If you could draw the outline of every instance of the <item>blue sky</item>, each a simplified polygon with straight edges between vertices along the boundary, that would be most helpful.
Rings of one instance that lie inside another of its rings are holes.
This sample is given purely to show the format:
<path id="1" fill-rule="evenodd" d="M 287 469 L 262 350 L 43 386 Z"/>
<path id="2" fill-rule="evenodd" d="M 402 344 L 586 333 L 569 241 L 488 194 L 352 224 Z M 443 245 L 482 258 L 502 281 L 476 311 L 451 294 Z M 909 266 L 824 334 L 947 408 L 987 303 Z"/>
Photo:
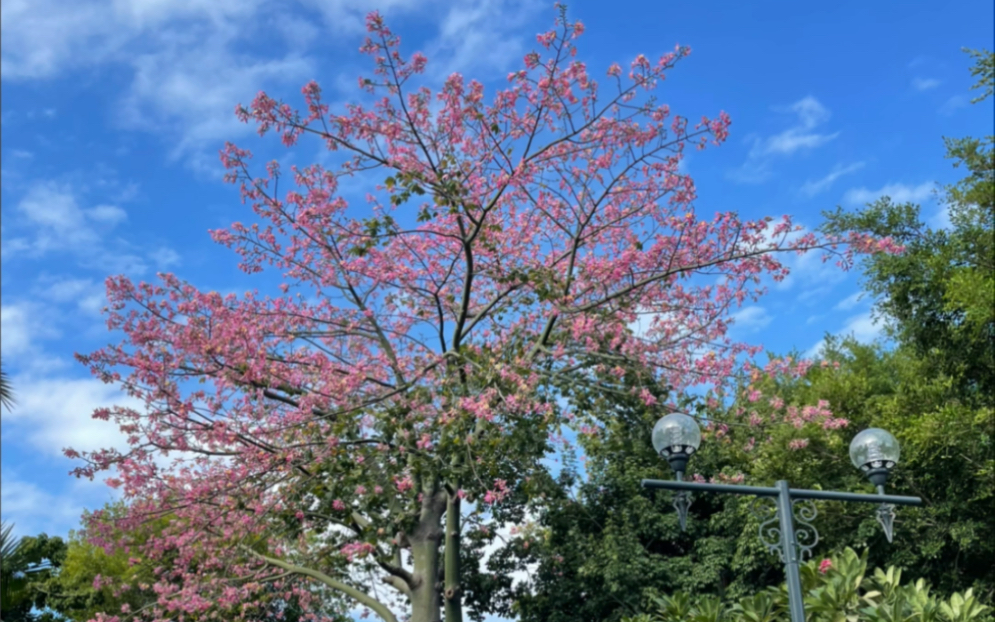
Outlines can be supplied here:
<path id="1" fill-rule="evenodd" d="M 2 183 L 2 360 L 15 388 L 19 405 L 2 419 L 2 517 L 17 522 L 16 534 L 64 534 L 77 525 L 81 509 L 98 507 L 111 496 L 103 483 L 74 480 L 61 448 L 93 449 L 122 442 L 113 425 L 89 419 L 94 407 L 130 403 L 113 387 L 99 383 L 71 357 L 120 340 L 102 321 L 103 280 L 113 273 L 150 281 L 157 271 L 169 271 L 205 290 L 278 295 L 279 273 L 248 276 L 237 270 L 238 256 L 211 241 L 206 230 L 256 218 L 239 200 L 237 188 L 222 183 L 218 151 L 227 139 L 254 151 L 258 170 L 269 159 L 306 164 L 324 159 L 320 143 L 304 140 L 290 152 L 271 136 L 261 140 L 232 115 L 235 104 L 248 104 L 259 89 L 299 106 L 301 85 L 316 78 L 334 107 L 356 96 L 356 77 L 372 70 L 361 54 L 363 15 L 378 7 L 409 53 L 420 49 L 429 56 L 428 82 L 437 87 L 452 70 L 482 81 L 492 94 L 556 16 L 551 2 L 389 0 L 379 3 L 356 0 L 5 0 L 2 6 Z M 993 47 L 993 5 L 990 1 L 934 2 L 588 2 L 569 2 L 569 15 L 587 26 L 578 51 L 595 77 L 643 52 L 652 59 L 682 43 L 693 49 L 656 92 L 660 101 L 693 120 L 726 110 L 734 121 L 726 145 L 690 154 L 684 164 L 698 186 L 697 213 L 733 210 L 748 218 L 789 214 L 811 229 L 820 223 L 820 210 L 859 206 L 882 195 L 920 202 L 927 220 L 942 227 L 946 218 L 931 191 L 961 176 L 944 157 L 942 138 L 992 132 L 992 101 L 971 106 L 969 59 L 960 48 Z M 741 311 L 734 335 L 777 351 L 813 349 L 827 331 L 872 340 L 881 329 L 870 321 L 868 299 L 858 299 L 860 280 L 812 257 L 793 260 L 796 272 L 761 301 Z"/>

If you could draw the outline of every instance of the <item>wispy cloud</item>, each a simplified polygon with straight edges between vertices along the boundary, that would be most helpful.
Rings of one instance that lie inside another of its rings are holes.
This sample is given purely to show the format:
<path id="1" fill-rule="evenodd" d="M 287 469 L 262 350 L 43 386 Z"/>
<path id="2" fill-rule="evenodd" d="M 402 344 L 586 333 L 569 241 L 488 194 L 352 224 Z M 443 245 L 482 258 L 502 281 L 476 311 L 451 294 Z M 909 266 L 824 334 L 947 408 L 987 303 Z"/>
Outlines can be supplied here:
<path id="1" fill-rule="evenodd" d="M 860 302 L 862 300 L 866 298 L 866 293 L 860 290 L 859 292 L 852 294 L 835 305 L 834 309 L 839 310 L 849 310 L 857 306 Z"/>
<path id="2" fill-rule="evenodd" d="M 832 171 L 824 177 L 815 181 L 808 181 L 801 187 L 801 192 L 810 197 L 814 196 L 829 189 L 836 180 L 841 177 L 859 170 L 864 167 L 865 162 L 856 162 L 846 166 L 838 164 L 834 167 Z"/>
<path id="3" fill-rule="evenodd" d="M 67 253 L 76 257 L 79 266 L 114 273 L 143 274 L 147 268 L 147 262 L 138 255 L 127 241 L 112 238 L 112 234 L 117 226 L 127 220 L 127 212 L 120 206 L 104 203 L 87 208 L 80 190 L 69 184 L 48 180 L 25 183 L 25 191 L 13 210 L 16 217 L 5 222 L 4 238 L 0 247 L 4 261 L 23 258 L 35 260 L 48 256 Z M 152 252 L 152 258 L 159 264 L 168 264 L 175 253 L 166 247 Z M 126 190 L 119 198 L 127 199 L 130 192 Z"/>
<path id="4" fill-rule="evenodd" d="M 800 255 L 793 253 L 778 253 L 777 260 L 789 269 L 789 274 L 782 280 L 778 282 L 768 277 L 764 282 L 766 286 L 775 291 L 786 291 L 802 285 L 807 290 L 797 295 L 797 300 L 801 301 L 816 293 L 820 295 L 827 292 L 846 276 L 845 272 L 841 270 L 831 261 L 823 261 L 821 251 L 813 250 Z M 804 227 L 788 234 L 783 238 L 786 245 L 812 232 Z"/>
<path id="5" fill-rule="evenodd" d="M 949 204 L 945 202 L 941 202 L 933 216 L 928 218 L 927 223 L 932 229 L 951 229 L 953 225 L 950 217 Z"/>
<path id="6" fill-rule="evenodd" d="M 925 182 L 916 186 L 912 186 L 900 183 L 888 184 L 877 190 L 871 190 L 862 187 L 848 190 L 843 197 L 843 202 L 854 205 L 862 205 L 873 202 L 882 197 L 886 196 L 896 203 L 921 203 L 930 197 L 934 189 L 934 184 L 930 182 Z"/>
<path id="7" fill-rule="evenodd" d="M 24 430 L 23 434 L 30 445 L 44 455 L 60 459 L 64 448 L 71 447 L 80 451 L 93 451 L 103 448 L 115 448 L 126 452 L 129 448 L 124 435 L 113 421 L 96 420 L 91 417 L 95 409 L 117 405 L 143 411 L 145 407 L 143 401 L 125 394 L 120 386 L 106 384 L 95 378 L 80 379 L 52 378 L 36 380 L 23 374 L 13 378 L 18 389 L 18 407 L 4 417 L 4 421 Z"/>
<path id="8" fill-rule="evenodd" d="M 946 116 L 950 116 L 956 113 L 959 109 L 967 107 L 969 101 L 968 97 L 961 95 L 956 95 L 949 98 L 938 110 L 939 114 Z"/>
<path id="9" fill-rule="evenodd" d="M 101 310 L 107 303 L 104 285 L 91 279 L 43 276 L 39 278 L 37 283 L 32 292 L 37 298 L 51 302 L 63 304 L 67 303 L 74 304 L 78 310 L 89 315 L 99 315 Z"/>
<path id="10" fill-rule="evenodd" d="M 932 89 L 940 85 L 941 81 L 936 79 L 916 77 L 912 81 L 912 87 L 919 91 L 924 91 Z"/>
<path id="11" fill-rule="evenodd" d="M 884 332 L 884 325 L 881 319 L 872 317 L 872 313 L 870 311 L 847 318 L 845 324 L 841 330 L 836 333 L 838 336 L 845 337 L 849 336 L 861 343 L 871 343 L 878 339 Z M 825 345 L 825 338 L 811 347 L 805 354 L 805 358 L 813 358 L 820 355 Z"/>
<path id="12" fill-rule="evenodd" d="M 149 258 L 153 261 L 160 270 L 168 268 L 179 264 L 181 261 L 180 255 L 173 250 L 167 247 L 161 247 L 148 254 Z"/>
<path id="13" fill-rule="evenodd" d="M 819 126 L 827 122 L 831 115 L 828 109 L 812 96 L 808 96 L 786 107 L 775 109 L 777 112 L 795 115 L 796 123 L 780 133 L 764 138 L 753 136 L 748 139 L 752 144 L 747 160 L 740 168 L 731 172 L 729 178 L 742 183 L 760 183 L 771 177 L 770 160 L 775 157 L 792 155 L 797 152 L 816 148 L 836 138 L 840 133 L 825 134 L 813 131 Z"/>
<path id="14" fill-rule="evenodd" d="M 69 531 L 80 527 L 80 519 L 84 509 L 98 507 L 105 502 L 114 500 L 119 495 L 102 483 L 85 480 L 71 481 L 63 494 L 56 494 L 48 487 L 43 488 L 23 478 L 20 469 L 14 470 L 5 466 L 0 487 L 0 504 L 3 508 L 5 520 L 9 519 L 14 525 L 13 533 L 15 537 L 35 536 L 42 532 L 52 535 L 65 535 Z"/>
<path id="15" fill-rule="evenodd" d="M 773 320 L 773 316 L 763 307 L 759 306 L 749 306 L 741 309 L 731 315 L 731 319 L 733 322 L 733 330 L 746 333 L 753 333 L 757 332 L 768 325 Z"/>
<path id="16" fill-rule="evenodd" d="M 221 171 L 216 154 L 224 141 L 252 134 L 252 127 L 238 122 L 233 113 L 234 105 L 250 101 L 259 90 L 296 97 L 303 82 L 320 76 L 321 65 L 315 55 L 318 45 L 326 48 L 330 39 L 321 40 L 320 33 L 330 31 L 337 39 L 355 38 L 357 47 L 364 34 L 364 17 L 376 8 L 397 28 L 397 20 L 407 15 L 433 16 L 437 32 L 420 46 L 429 54 L 428 79 L 439 81 L 453 72 L 471 69 L 504 70 L 521 56 L 528 41 L 521 26 L 548 5 L 537 0 L 486 0 L 469 4 L 452 0 L 383 0 L 374 6 L 367 0 L 307 0 L 292 14 L 278 0 L 186 0 L 175 2 L 132 0 L 4 0 L 3 11 L 3 81 L 39 80 L 62 76 L 68 71 L 111 65 L 125 68 L 131 76 L 129 87 L 118 95 L 114 119 L 122 129 L 145 131 L 162 137 L 169 146 L 170 161 L 179 161 L 201 175 L 216 177 Z M 246 40 L 260 37 L 260 24 L 267 24 L 276 44 L 266 56 L 246 52 Z M 354 93 L 356 70 L 347 62 L 338 64 L 326 88 L 337 83 L 340 73 L 349 73 L 345 86 Z"/>
<path id="17" fill-rule="evenodd" d="M 14 357 L 21 357 L 25 360 L 33 360 L 34 356 L 24 356 L 32 353 L 39 340 L 47 340 L 59 338 L 62 334 L 55 326 L 52 318 L 47 316 L 49 311 L 44 306 L 34 302 L 24 302 L 15 304 L 10 303 L 0 306 L 0 330 L 4 334 L 0 344 L 0 351 L 5 359 L 9 360 Z"/>

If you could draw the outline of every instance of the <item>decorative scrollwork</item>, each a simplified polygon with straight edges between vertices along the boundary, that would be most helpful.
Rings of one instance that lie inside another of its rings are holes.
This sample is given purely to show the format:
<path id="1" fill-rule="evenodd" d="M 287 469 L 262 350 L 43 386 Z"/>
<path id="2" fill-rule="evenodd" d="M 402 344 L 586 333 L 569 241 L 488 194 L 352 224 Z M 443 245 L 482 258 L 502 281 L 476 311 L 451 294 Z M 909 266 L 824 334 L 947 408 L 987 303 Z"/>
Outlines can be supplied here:
<path id="1" fill-rule="evenodd" d="M 894 510 L 895 506 L 891 504 L 880 504 L 876 511 L 876 517 L 879 523 L 882 527 L 889 543 L 892 543 L 894 519 L 896 515 Z"/>
<path id="2" fill-rule="evenodd" d="M 792 505 L 795 523 L 795 539 L 799 549 L 799 558 L 803 560 L 805 555 L 812 556 L 812 548 L 819 542 L 819 534 L 812 522 L 818 514 L 814 501 L 810 499 L 797 499 L 792 501 Z"/>
<path id="3" fill-rule="evenodd" d="M 779 525 L 779 517 L 776 500 L 768 497 L 758 497 L 751 503 L 750 512 L 760 520 L 759 536 L 762 543 L 767 547 L 769 551 L 777 553 L 783 564 L 784 560 L 781 544 L 781 531 Z"/>

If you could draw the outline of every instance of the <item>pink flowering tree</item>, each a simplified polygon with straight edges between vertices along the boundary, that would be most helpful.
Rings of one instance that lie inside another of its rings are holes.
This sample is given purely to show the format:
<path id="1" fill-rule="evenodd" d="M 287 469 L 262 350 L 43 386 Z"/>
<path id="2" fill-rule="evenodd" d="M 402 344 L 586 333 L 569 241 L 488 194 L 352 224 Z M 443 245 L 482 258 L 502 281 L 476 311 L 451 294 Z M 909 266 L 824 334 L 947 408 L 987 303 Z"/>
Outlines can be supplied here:
<path id="1" fill-rule="evenodd" d="M 888 250 L 889 243 L 855 235 L 831 239 L 802 234 L 789 218 L 743 222 L 733 213 L 696 216 L 694 183 L 677 169 L 684 149 L 724 142 L 730 122 L 724 112 L 694 124 L 646 96 L 690 50 L 683 46 L 653 62 L 640 54 L 626 70 L 613 63 L 602 85 L 575 56 L 574 41 L 584 30 L 561 12 L 553 30 L 537 36 L 539 46 L 486 104 L 483 85 L 453 73 L 436 93 L 413 84 L 427 64 L 424 55 L 401 56 L 398 39 L 375 12 L 366 19 L 369 36 L 361 50 L 375 59 L 374 75 L 359 86 L 378 97 L 370 108 L 350 103 L 341 114 L 328 109 L 315 82 L 303 87 L 304 111 L 261 94 L 237 117 L 280 134 L 288 148 L 308 133 L 344 158 L 337 171 L 315 165 L 291 171 L 294 188 L 279 196 L 280 167 L 273 161 L 262 179 L 249 174 L 250 153 L 228 143 L 220 157 L 263 224 L 234 225 L 211 236 L 242 255 L 241 268 L 251 275 L 272 265 L 283 272 L 282 298 L 207 294 L 167 273 L 155 284 L 108 278 L 109 328 L 125 332 L 124 342 L 77 358 L 105 381 L 119 383 L 149 406 L 142 412 L 123 408 L 98 410 L 93 417 L 115 420 L 129 437 L 129 451 L 66 452 L 84 461 L 79 477 L 116 468 L 111 485 L 122 487 L 131 511 L 115 525 L 125 530 L 169 511 L 176 519 L 142 548 L 147 559 L 171 560 L 157 568 L 157 604 L 136 612 L 110 612 L 101 620 L 207 617 L 214 606 L 238 614 L 270 583 L 308 602 L 302 579 L 335 591 L 390 622 L 400 606 L 413 622 L 462 621 L 465 593 L 461 546 L 473 531 L 488 532 L 483 511 L 527 495 L 548 470 L 541 461 L 572 416 L 557 393 L 632 364 L 654 370 L 652 381 L 676 397 L 701 384 L 727 390 L 756 348 L 726 338 L 730 310 L 762 293 L 761 278 L 784 279 L 783 253 L 818 250 L 848 266 L 854 253 Z M 371 179 L 365 207 L 352 208 L 337 190 L 342 176 Z M 626 388 L 642 396 L 647 407 L 662 408 L 646 387 Z M 633 329 L 645 313 L 652 314 L 648 327 Z"/>

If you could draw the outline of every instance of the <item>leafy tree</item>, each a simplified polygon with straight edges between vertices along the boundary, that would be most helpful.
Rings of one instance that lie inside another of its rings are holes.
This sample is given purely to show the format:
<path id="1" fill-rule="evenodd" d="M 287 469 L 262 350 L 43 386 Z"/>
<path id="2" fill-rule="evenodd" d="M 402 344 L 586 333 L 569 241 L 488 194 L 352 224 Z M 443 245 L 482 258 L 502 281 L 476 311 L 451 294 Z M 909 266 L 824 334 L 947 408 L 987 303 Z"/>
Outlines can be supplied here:
<path id="1" fill-rule="evenodd" d="M 929 582 L 944 598 L 971 586 L 979 601 L 990 605 L 995 594 L 995 526 L 991 522 L 994 410 L 948 400 L 949 381 L 923 374 L 923 363 L 908 349 L 886 350 L 881 346 L 828 338 L 822 363 L 812 366 L 803 378 L 781 377 L 755 383 L 775 402 L 743 399 L 724 412 L 714 410 L 701 417 L 704 439 L 689 468 L 703 479 L 769 485 L 783 478 L 796 487 L 873 492 L 873 488 L 848 460 L 848 443 L 857 430 L 877 426 L 895 433 L 902 445 L 902 458 L 889 483 L 890 491 L 923 497 L 923 508 L 899 508 L 893 543 L 886 540 L 868 504 L 819 502 L 815 524 L 821 536 L 816 555 L 849 546 L 866 550 L 875 565 L 900 567 Z M 753 595 L 783 580 L 782 565 L 758 540 L 758 520 L 749 510 L 750 499 L 725 495 L 695 495 L 685 535 L 679 531 L 670 493 L 642 490 L 640 480 L 670 478 L 670 468 L 651 449 L 650 430 L 660 414 L 622 395 L 608 393 L 579 408 L 609 422 L 592 435 L 579 437 L 587 458 L 588 481 L 579 485 L 576 500 L 563 495 L 547 499 L 532 533 L 522 534 L 493 556 L 492 570 L 506 573 L 534 566 L 532 580 L 514 590 L 503 590 L 494 612 L 520 615 L 523 621 L 589 619 L 612 621 L 635 613 L 648 592 L 720 596 L 734 599 Z M 811 419 L 822 399 L 837 417 L 832 426 Z M 793 426 L 770 417 L 782 408 L 795 418 Z"/>
<path id="2" fill-rule="evenodd" d="M 53 622 L 63 620 L 82 622 L 96 618 L 98 614 L 116 615 L 124 611 L 138 611 L 154 606 L 158 598 L 153 586 L 164 578 L 162 571 L 168 560 L 160 560 L 158 568 L 144 559 L 143 548 L 152 536 L 160 533 L 176 517 L 164 516 L 128 533 L 130 545 L 107 550 L 89 541 L 85 532 L 72 532 L 59 560 L 58 571 L 31 585 L 35 606 L 49 609 L 37 618 L 37 622 Z M 255 622 L 300 622 L 306 613 L 296 598 L 286 600 L 274 589 L 266 588 L 249 619 Z M 319 611 L 316 606 L 313 610 L 339 622 L 347 620 L 341 607 L 341 599 L 332 599 Z M 107 523 L 126 514 L 127 506 L 119 502 L 103 507 L 101 520 Z M 188 620 L 208 619 L 200 614 L 187 615 Z M 88 513 L 84 516 L 85 523 L 93 519 L 92 514 Z"/>
<path id="3" fill-rule="evenodd" d="M 724 114 L 693 127 L 653 100 L 639 101 L 689 50 L 681 47 L 654 63 L 637 56 L 625 80 L 618 64 L 609 68 L 607 97 L 574 56 L 582 25 L 568 22 L 563 10 L 554 29 L 537 37 L 544 51 L 530 53 L 491 106 L 482 103 L 483 87 L 453 74 L 438 93 L 442 109 L 431 112 L 432 91 L 410 85 L 426 64 L 424 55 L 400 56 L 398 39 L 373 12 L 363 50 L 375 57 L 375 77 L 361 82 L 370 93 L 384 93 L 372 109 L 350 104 L 345 114 L 331 114 L 315 82 L 303 87 L 306 114 L 261 93 L 238 117 L 281 133 L 288 147 L 309 132 L 348 157 L 337 173 L 315 166 L 293 171 L 297 189 L 276 197 L 279 166 L 271 162 L 266 179 L 249 175 L 248 152 L 227 144 L 221 159 L 267 226 L 233 224 L 230 230 L 212 232 L 214 240 L 237 249 L 249 274 L 269 263 L 285 271 L 284 293 L 294 286 L 310 294 L 272 300 L 203 293 L 172 275 L 137 285 L 122 276 L 108 278 L 109 324 L 125 333 L 124 342 L 77 358 L 101 379 L 121 383 L 149 409 L 99 409 L 94 417 L 115 420 L 132 441 L 129 451 L 66 452 L 87 462 L 76 474 L 89 477 L 116 466 L 129 510 L 110 527 L 93 520 L 92 538 L 121 539 L 153 517 L 176 515 L 143 549 L 145 562 L 166 567 L 158 604 L 132 617 L 152 620 L 257 602 L 264 579 L 299 598 L 305 610 L 312 596 L 298 581 L 315 581 L 392 622 L 391 603 L 410 609 L 412 622 L 461 622 L 467 594 L 461 562 L 474 559 L 480 541 L 464 534 L 482 525 L 484 509 L 512 518 L 551 480 L 542 461 L 566 416 L 556 403 L 558 387 L 592 383 L 593 374 L 631 363 L 652 369 L 676 396 L 703 382 L 722 386 L 739 358 L 757 350 L 728 340 L 723 317 L 752 295 L 755 278 L 786 275 L 777 253 L 822 249 L 847 266 L 855 253 L 894 250 L 889 243 L 860 233 L 794 238 L 791 220 L 742 222 L 732 213 L 696 218 L 693 182 L 677 172 L 684 145 L 725 141 L 729 120 Z M 363 220 L 336 193 L 339 176 L 372 173 L 379 185 Z M 640 337 L 627 330 L 644 310 L 668 310 Z M 691 354 L 702 340 L 717 344 L 714 355 L 698 361 Z M 183 452 L 185 463 L 157 464 L 161 452 Z M 464 517 L 463 499 L 476 500 L 477 508 Z M 377 595 L 384 582 L 395 599 Z M 652 396 L 645 387 L 636 391 L 648 404 Z"/>
<path id="4" fill-rule="evenodd" d="M 995 428 L 990 381 L 992 313 L 992 198 L 991 152 L 971 147 L 958 152 L 971 174 L 946 190 L 953 226 L 950 231 L 931 231 L 920 222 L 916 206 L 891 206 L 886 200 L 856 215 L 830 215 L 829 234 L 854 228 L 880 236 L 893 236 L 907 247 L 904 255 L 871 255 L 864 261 L 868 288 L 878 296 L 878 313 L 893 322 L 894 349 L 829 338 L 821 360 L 801 377 L 752 371 L 731 408 L 719 408 L 719 399 L 698 414 L 703 424 L 712 424 L 691 467 L 705 478 L 745 477 L 751 484 L 768 485 L 782 478 L 799 487 L 873 491 L 847 459 L 847 446 L 855 431 L 872 426 L 892 431 L 902 443 L 902 462 L 890 481 L 891 489 L 923 497 L 925 508 L 900 508 L 894 543 L 887 543 L 870 508 L 854 504 L 820 503 L 816 524 L 823 538 L 817 553 L 847 546 L 865 550 L 876 565 L 902 567 L 932 584 L 944 598 L 971 586 L 980 602 L 991 604 L 995 590 L 995 528 L 991 520 L 993 474 L 992 432 Z M 519 612 L 524 620 L 615 619 L 633 612 L 648 590 L 737 598 L 755 595 L 782 579 L 780 564 L 758 541 L 756 521 L 743 499 L 698 495 L 692 508 L 688 540 L 678 532 L 669 493 L 657 493 L 657 500 L 639 486 L 640 479 L 667 477 L 670 469 L 650 449 L 650 430 L 659 414 L 625 395 L 598 390 L 577 404 L 578 411 L 606 422 L 594 436 L 581 435 L 590 480 L 579 486 L 578 498 L 550 497 L 526 551 L 524 535 L 494 557 L 507 572 L 535 565 L 532 582 L 504 596 L 499 612 Z M 629 374 L 626 386 L 642 386 L 646 379 Z M 823 419 L 818 412 L 830 408 L 836 419 Z"/>
<path id="5" fill-rule="evenodd" d="M 917 578 L 924 578 L 946 595 L 971 586 L 982 600 L 990 604 L 995 593 L 995 572 L 989 562 L 995 554 L 995 527 L 990 519 L 994 496 L 990 484 L 995 468 L 992 432 L 995 428 L 995 411 L 990 407 L 950 398 L 951 379 L 927 373 L 933 362 L 920 359 L 909 347 L 886 351 L 880 346 L 865 346 L 849 340 L 829 340 L 825 356 L 826 365 L 812 369 L 803 383 L 792 379 L 777 384 L 785 400 L 802 403 L 816 395 L 830 403 L 834 413 L 850 422 L 845 428 L 825 430 L 808 423 L 802 430 L 788 429 L 773 433 L 778 440 L 757 449 L 751 467 L 751 481 L 790 480 L 794 485 L 871 491 L 871 487 L 849 462 L 846 447 L 855 432 L 868 427 L 884 428 L 895 434 L 902 446 L 901 462 L 889 482 L 889 488 L 924 498 L 923 508 L 900 508 L 894 542 L 886 543 L 868 508 L 850 504 L 823 504 L 819 530 L 829 546 L 869 547 L 873 564 L 892 565 L 914 571 Z"/>
<path id="6" fill-rule="evenodd" d="M 16 539 L 10 536 L 13 525 L 4 524 L 0 529 L 0 589 L 0 609 L 6 622 L 33 622 L 39 619 L 37 615 L 32 613 L 32 608 L 44 608 L 47 604 L 44 594 L 37 591 L 36 586 L 50 579 L 57 571 L 66 555 L 66 544 L 61 538 L 48 536 L 44 534 Z"/>
<path id="7" fill-rule="evenodd" d="M 856 212 L 827 212 L 823 231 L 829 233 L 854 230 L 890 237 L 905 246 L 904 254 L 867 256 L 863 261 L 867 289 L 877 296 L 876 311 L 891 321 L 890 332 L 900 343 L 914 349 L 927 366 L 923 372 L 943 375 L 952 381 L 950 396 L 995 406 L 995 147 L 995 135 L 982 138 L 945 139 L 948 157 L 967 170 L 968 176 L 944 189 L 943 200 L 952 226 L 947 230 L 935 230 L 921 223 L 918 204 L 895 204 L 886 197 Z M 985 89 L 973 102 L 980 103 L 990 96 L 995 73 L 992 52 L 975 50 L 976 64 L 971 73 L 981 77 L 975 88 Z"/>
<path id="8" fill-rule="evenodd" d="M 859 555 L 850 547 L 831 558 L 809 562 L 801 568 L 806 618 L 812 622 L 894 622 L 899 621 L 932 622 L 988 622 L 992 621 L 991 608 L 979 602 L 970 589 L 944 598 L 933 595 L 927 582 L 921 579 L 911 583 L 902 583 L 902 571 L 894 566 L 885 571 L 877 567 L 871 575 L 867 573 L 867 554 Z M 787 588 L 783 584 L 733 602 L 713 596 L 694 599 L 681 592 L 666 596 L 650 596 L 656 610 L 653 614 L 643 614 L 627 618 L 626 622 L 770 622 L 785 619 L 788 614 Z"/>
<path id="9" fill-rule="evenodd" d="M 641 479 L 666 477 L 670 469 L 656 454 L 648 435 L 660 413 L 638 396 L 592 388 L 571 395 L 581 429 L 577 444 L 584 450 L 586 478 L 582 478 L 569 446 L 557 493 L 546 498 L 535 525 L 528 525 L 491 558 L 490 570 L 503 575 L 535 566 L 530 579 L 513 590 L 503 590 L 492 612 L 526 622 L 565 622 L 579 619 L 612 622 L 638 611 L 649 593 L 679 591 L 691 593 L 745 593 L 778 579 L 776 568 L 767 563 L 753 564 L 752 553 L 739 554 L 736 541 L 746 530 L 739 514 L 725 510 L 736 503 L 724 497 L 701 495 L 694 500 L 686 534 L 681 531 L 668 494 L 653 494 L 640 486 Z M 695 456 L 695 473 L 722 481 L 734 481 L 744 457 L 729 450 L 724 438 L 712 435 Z M 624 383 L 641 387 L 648 379 L 648 372 L 628 370 Z M 656 400 L 664 401 L 666 393 L 655 393 Z"/>

